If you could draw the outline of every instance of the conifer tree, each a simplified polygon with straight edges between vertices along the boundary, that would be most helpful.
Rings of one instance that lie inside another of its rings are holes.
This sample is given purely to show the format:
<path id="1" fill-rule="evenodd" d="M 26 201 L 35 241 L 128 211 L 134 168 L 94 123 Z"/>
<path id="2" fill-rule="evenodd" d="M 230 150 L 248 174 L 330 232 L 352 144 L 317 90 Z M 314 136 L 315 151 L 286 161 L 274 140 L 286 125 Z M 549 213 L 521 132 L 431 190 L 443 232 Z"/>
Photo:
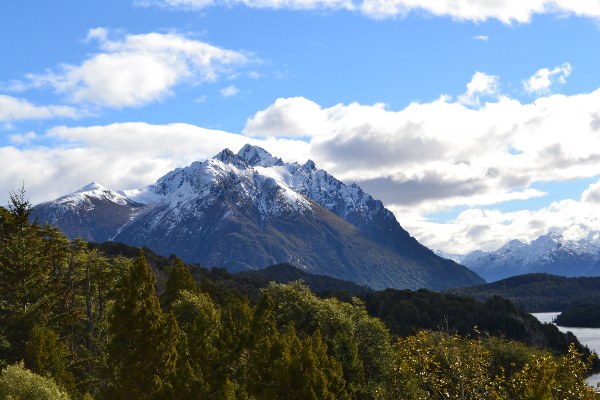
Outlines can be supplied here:
<path id="1" fill-rule="evenodd" d="M 29 223 L 28 219 L 31 212 L 31 206 L 25 197 L 24 188 L 20 192 L 11 194 L 10 199 L 11 203 L 8 210 L 0 207 L 0 335 L 4 336 L 10 344 L 8 351 L 0 356 L 11 361 L 16 361 L 22 358 L 30 329 L 38 320 L 47 318 L 48 310 L 48 302 L 52 300 L 52 296 L 47 296 L 47 283 L 50 270 L 43 244 L 45 239 L 38 225 Z"/>
<path id="2" fill-rule="evenodd" d="M 162 306 L 166 309 L 170 309 L 171 304 L 175 301 L 180 292 L 185 290 L 192 293 L 198 293 L 198 288 L 187 266 L 182 261 L 182 260 L 176 257 L 174 260 L 173 264 L 169 269 L 169 275 L 167 280 L 165 289 L 160 298 Z"/>
<path id="3" fill-rule="evenodd" d="M 181 398 L 192 399 L 204 399 L 217 390 L 217 370 L 219 356 L 217 346 L 221 329 L 220 314 L 209 296 L 204 293 L 194 293 L 184 290 L 179 293 L 179 297 L 172 305 L 173 311 L 177 318 L 181 331 L 179 346 L 179 352 L 180 358 L 178 363 L 177 390 Z"/>
<path id="4" fill-rule="evenodd" d="M 109 385 L 107 397 L 113 399 L 167 399 L 173 397 L 172 389 L 177 359 L 178 326 L 173 314 L 163 314 L 159 301 L 155 294 L 155 280 L 142 252 L 134 262 L 122 281 L 120 292 L 115 303 L 111 317 L 109 330 L 112 337 L 108 347 Z"/>
<path id="5" fill-rule="evenodd" d="M 25 357 L 25 366 L 32 371 L 43 376 L 49 376 L 68 393 L 73 395 L 75 383 L 73 374 L 67 369 L 67 360 L 68 354 L 58 335 L 51 329 L 43 326 L 35 325 L 32 330 L 29 341 L 27 343 Z"/>

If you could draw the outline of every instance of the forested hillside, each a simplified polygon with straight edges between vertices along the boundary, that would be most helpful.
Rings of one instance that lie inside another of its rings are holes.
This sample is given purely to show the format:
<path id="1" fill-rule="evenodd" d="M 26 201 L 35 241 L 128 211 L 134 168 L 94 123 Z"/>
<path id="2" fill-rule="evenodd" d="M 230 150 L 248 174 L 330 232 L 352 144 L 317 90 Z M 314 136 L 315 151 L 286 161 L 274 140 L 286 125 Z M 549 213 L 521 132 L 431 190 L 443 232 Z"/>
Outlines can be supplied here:
<path id="1" fill-rule="evenodd" d="M 483 301 L 494 296 L 500 296 L 509 300 L 522 309 L 529 312 L 547 312 L 562 311 L 577 304 L 600 304 L 600 277 L 566 277 L 540 273 L 516 276 L 487 284 L 448 290 L 448 292 L 461 296 L 466 296 Z"/>
<path id="2" fill-rule="evenodd" d="M 400 337 L 391 333 L 380 319 L 370 316 L 364 302 L 358 299 L 349 302 L 333 297 L 319 297 L 302 283 L 270 283 L 251 301 L 228 281 L 230 287 L 211 279 L 209 273 L 194 267 L 198 280 L 178 258 L 170 258 L 168 267 L 159 259 L 152 261 L 165 279 L 157 291 L 156 279 L 143 252 L 133 256 L 109 256 L 80 240 L 70 241 L 55 228 L 28 223 L 29 205 L 22 194 L 13 195 L 10 208 L 0 210 L 0 399 L 340 399 L 536 398 L 555 399 L 595 399 L 593 391 L 582 380 L 588 366 L 572 346 L 562 355 L 473 331 L 467 337 L 448 331 L 416 330 Z"/>

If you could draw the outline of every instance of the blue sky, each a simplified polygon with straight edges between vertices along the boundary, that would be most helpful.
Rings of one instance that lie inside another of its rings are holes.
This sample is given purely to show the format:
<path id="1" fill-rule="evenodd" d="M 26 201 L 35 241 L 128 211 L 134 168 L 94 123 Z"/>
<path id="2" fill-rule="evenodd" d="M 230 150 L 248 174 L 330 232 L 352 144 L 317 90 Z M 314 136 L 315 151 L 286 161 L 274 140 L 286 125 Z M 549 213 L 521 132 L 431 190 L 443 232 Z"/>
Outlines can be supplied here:
<path id="1" fill-rule="evenodd" d="M 387 205 L 410 233 L 431 247 L 459 253 L 481 248 L 492 249 L 513 238 L 527 240 L 555 229 L 570 238 L 598 237 L 600 230 L 600 46 L 600 0 L 573 4 L 564 0 L 502 1 L 322 0 L 212 0 L 8 1 L 0 4 L 0 190 L 6 194 L 24 183 L 33 202 L 46 201 L 95 181 L 116 190 L 146 186 L 175 167 L 210 157 L 226 146 L 235 151 L 247 142 L 260 145 L 289 162 L 311 159 L 343 181 L 356 182 Z"/>

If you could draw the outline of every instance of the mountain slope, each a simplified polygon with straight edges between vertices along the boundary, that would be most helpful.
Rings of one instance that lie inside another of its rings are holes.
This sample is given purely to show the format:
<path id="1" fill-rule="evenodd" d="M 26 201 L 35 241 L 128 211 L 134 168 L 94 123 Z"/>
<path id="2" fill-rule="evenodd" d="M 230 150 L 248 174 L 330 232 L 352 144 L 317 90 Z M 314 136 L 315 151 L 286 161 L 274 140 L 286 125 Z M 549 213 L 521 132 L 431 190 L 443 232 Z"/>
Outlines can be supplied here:
<path id="1" fill-rule="evenodd" d="M 470 268 L 488 281 L 494 281 L 516 275 L 530 273 L 546 273 L 571 277 L 580 276 L 595 276 L 600 275 L 600 243 L 588 240 L 571 241 L 565 239 L 560 233 L 552 232 L 528 243 L 515 240 L 508 243 L 496 251 L 491 252 L 477 251 L 471 253 L 462 259 L 462 264 Z"/>
<path id="2" fill-rule="evenodd" d="M 211 159 L 169 172 L 154 184 L 142 189 L 121 191 L 116 198 L 104 197 L 106 216 L 94 215 L 88 218 L 115 221 L 110 232 L 96 232 L 96 224 L 86 224 L 88 237 L 104 235 L 113 240 L 137 246 L 146 246 L 164 255 L 176 254 L 185 260 L 207 266 L 223 266 L 232 271 L 256 269 L 283 262 L 292 263 L 312 273 L 325 274 L 375 288 L 416 288 L 425 287 L 437 290 L 483 282 L 478 276 L 464 267 L 439 257 L 420 244 L 403 229 L 389 210 L 355 185 L 346 185 L 308 161 L 303 165 L 295 163 L 287 164 L 258 147 L 246 145 L 236 154 L 226 149 Z M 61 221 L 79 218 L 86 212 L 79 209 L 65 208 L 69 212 L 52 214 L 55 201 L 36 206 L 36 215 L 50 219 L 72 237 L 80 233 Z M 110 213 L 123 206 L 124 198 L 131 211 L 114 216 Z"/>
<path id="3" fill-rule="evenodd" d="M 97 183 L 93 182 L 76 192 L 63 196 L 53 201 L 40 204 L 33 208 L 32 219 L 58 226 L 72 238 L 79 237 L 91 242 L 104 242 L 112 239 L 118 229 L 143 209 L 143 205 L 136 202 L 120 194 L 110 190 Z"/>

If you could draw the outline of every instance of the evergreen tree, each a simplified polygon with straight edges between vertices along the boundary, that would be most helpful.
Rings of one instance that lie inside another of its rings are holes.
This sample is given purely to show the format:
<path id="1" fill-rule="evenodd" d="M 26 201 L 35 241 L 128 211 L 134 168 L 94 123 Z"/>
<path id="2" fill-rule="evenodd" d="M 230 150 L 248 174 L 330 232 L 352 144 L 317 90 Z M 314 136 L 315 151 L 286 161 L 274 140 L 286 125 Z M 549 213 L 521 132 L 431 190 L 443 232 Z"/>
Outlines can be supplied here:
<path id="1" fill-rule="evenodd" d="M 179 355 L 177 378 L 177 390 L 180 398 L 193 399 L 200 399 L 207 398 L 213 393 L 218 391 L 218 378 L 216 374 L 218 370 L 219 353 L 217 347 L 221 331 L 220 313 L 208 295 L 201 293 L 194 293 L 184 290 L 179 292 L 179 298 L 171 305 L 181 330 L 181 336 L 178 349 Z"/>
<path id="2" fill-rule="evenodd" d="M 53 330 L 42 326 L 36 325 L 33 329 L 26 347 L 25 362 L 25 366 L 32 371 L 43 376 L 49 376 L 68 393 L 72 395 L 74 391 L 74 376 L 68 369 L 67 360 L 69 355 L 59 337 Z"/>
<path id="3" fill-rule="evenodd" d="M 160 298 L 162 304 L 165 309 L 169 309 L 171 305 L 177 298 L 180 292 L 184 290 L 194 293 L 198 293 L 198 288 L 187 266 L 179 258 L 175 257 L 173 264 L 169 269 L 169 273 L 165 289 Z"/>
<path id="4" fill-rule="evenodd" d="M 144 255 L 140 253 L 123 280 L 110 320 L 110 328 L 111 339 L 108 349 L 109 382 L 108 399 L 167 399 L 173 397 L 173 383 L 177 359 L 178 326 L 173 314 L 163 314 L 159 301 L 155 294 L 155 279 L 146 262 Z"/>
<path id="5" fill-rule="evenodd" d="M 31 210 L 31 205 L 26 201 L 23 188 L 19 193 L 13 193 L 10 197 L 11 203 L 8 210 L 0 207 L 0 335 L 5 337 L 10 344 L 7 352 L 0 355 L 0 357 L 12 361 L 16 361 L 22 358 L 30 330 L 37 321 L 44 321 L 48 319 L 49 306 L 54 297 L 49 295 L 47 285 L 51 269 L 48 262 L 47 251 L 45 247 L 45 238 L 39 226 L 35 224 L 29 224 L 28 220 Z"/>
<path id="6" fill-rule="evenodd" d="M 284 333 L 280 333 L 277 328 L 274 311 L 274 304 L 269 292 L 265 292 L 257 306 L 252 325 L 253 336 L 251 342 L 246 383 L 248 393 L 256 398 L 266 399 L 307 400 L 325 400 L 346 399 L 350 398 L 345 389 L 342 367 L 334 358 L 328 355 L 327 348 L 318 330 L 312 335 L 302 339 L 296 334 L 295 330 L 292 326 Z"/>

